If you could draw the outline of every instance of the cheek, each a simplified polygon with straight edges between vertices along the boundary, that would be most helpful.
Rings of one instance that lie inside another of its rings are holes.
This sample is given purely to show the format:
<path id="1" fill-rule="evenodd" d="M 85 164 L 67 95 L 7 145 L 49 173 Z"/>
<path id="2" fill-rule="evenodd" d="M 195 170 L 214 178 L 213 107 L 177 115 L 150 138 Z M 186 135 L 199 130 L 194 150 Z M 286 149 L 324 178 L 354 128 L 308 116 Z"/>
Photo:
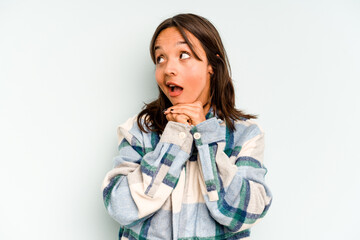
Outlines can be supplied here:
<path id="1" fill-rule="evenodd" d="M 155 78 L 158 85 L 160 85 L 162 81 L 160 72 L 158 71 L 160 70 L 155 70 Z"/>
<path id="2" fill-rule="evenodd" d="M 158 85 L 162 91 L 162 92 L 166 93 L 164 91 L 165 85 L 163 80 L 162 75 L 157 69 L 155 72 L 155 78 Z"/>
<path id="3" fill-rule="evenodd" d="M 187 72 L 187 78 L 191 84 L 192 88 L 201 88 L 205 86 L 207 81 L 207 73 L 205 68 L 201 67 L 202 68 L 194 68 L 188 71 Z"/>

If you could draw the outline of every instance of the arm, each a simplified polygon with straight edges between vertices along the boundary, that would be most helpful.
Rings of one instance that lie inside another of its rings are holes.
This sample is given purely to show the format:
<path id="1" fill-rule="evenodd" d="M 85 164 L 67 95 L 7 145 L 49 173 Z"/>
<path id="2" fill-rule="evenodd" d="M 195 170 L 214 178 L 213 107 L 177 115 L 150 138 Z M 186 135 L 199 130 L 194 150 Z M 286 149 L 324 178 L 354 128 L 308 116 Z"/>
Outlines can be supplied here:
<path id="1" fill-rule="evenodd" d="M 169 121 L 158 143 L 152 147 L 152 141 L 154 141 L 155 133 L 142 133 L 137 126 L 135 119 L 129 119 L 127 123 L 118 127 L 119 145 L 119 153 L 114 159 L 114 167 L 111 171 L 107 173 L 102 186 L 104 203 L 107 210 L 112 217 L 122 225 L 130 227 L 144 220 L 160 209 L 175 187 L 185 162 L 188 158 L 190 153 L 193 139 L 190 133 L 190 127 L 184 124 Z"/>
<path id="2" fill-rule="evenodd" d="M 263 164 L 264 138 L 264 134 L 258 126 L 249 120 L 241 123 L 236 123 L 236 132 L 230 132 L 225 126 L 221 126 L 216 118 L 211 118 L 199 124 L 191 130 L 194 136 L 197 149 L 198 149 L 201 169 L 204 180 L 203 191 L 205 195 L 206 204 L 212 216 L 217 222 L 226 227 L 231 231 L 241 231 L 249 228 L 264 217 L 271 203 L 272 197 L 270 192 L 264 181 L 266 170 Z"/>

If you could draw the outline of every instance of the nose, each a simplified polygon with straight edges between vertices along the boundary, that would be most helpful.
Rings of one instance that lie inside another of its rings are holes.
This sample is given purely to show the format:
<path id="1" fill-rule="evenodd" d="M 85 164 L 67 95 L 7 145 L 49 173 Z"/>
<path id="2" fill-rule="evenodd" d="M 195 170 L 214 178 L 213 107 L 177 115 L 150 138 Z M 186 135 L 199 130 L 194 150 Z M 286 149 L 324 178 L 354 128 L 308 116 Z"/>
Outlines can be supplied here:
<path id="1" fill-rule="evenodd" d="M 168 60 L 165 67 L 165 74 L 171 76 L 171 75 L 176 76 L 177 74 L 178 68 L 176 60 L 168 59 Z"/>

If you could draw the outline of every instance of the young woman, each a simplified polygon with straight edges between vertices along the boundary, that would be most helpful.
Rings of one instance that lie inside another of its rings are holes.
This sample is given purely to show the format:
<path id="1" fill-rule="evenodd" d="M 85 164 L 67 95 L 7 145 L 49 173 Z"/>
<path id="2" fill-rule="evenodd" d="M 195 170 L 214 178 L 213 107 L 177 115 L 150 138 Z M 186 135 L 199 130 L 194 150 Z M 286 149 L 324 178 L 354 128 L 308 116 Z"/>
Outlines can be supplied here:
<path id="1" fill-rule="evenodd" d="M 267 171 L 263 164 L 264 134 L 260 127 L 250 118 L 257 118 L 252 115 L 247 115 L 235 108 L 235 97 L 226 53 L 217 30 L 207 19 L 193 14 L 179 14 L 162 22 L 155 31 L 150 46 L 150 53 L 156 67 L 155 76 L 159 89 L 159 98 L 150 103 L 137 115 L 118 127 L 119 145 L 119 154 L 114 159 L 114 168 L 106 175 L 103 185 L 103 198 L 107 211 L 121 225 L 118 239 L 249 239 L 250 228 L 265 215 L 271 203 L 271 194 L 263 179 Z"/>

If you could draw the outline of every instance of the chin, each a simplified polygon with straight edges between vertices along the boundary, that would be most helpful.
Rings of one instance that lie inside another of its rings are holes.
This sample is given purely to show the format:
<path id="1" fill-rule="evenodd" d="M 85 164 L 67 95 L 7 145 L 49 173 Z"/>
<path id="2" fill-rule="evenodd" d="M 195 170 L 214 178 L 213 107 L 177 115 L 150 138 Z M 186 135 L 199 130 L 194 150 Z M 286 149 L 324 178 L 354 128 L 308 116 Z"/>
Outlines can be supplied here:
<path id="1" fill-rule="evenodd" d="M 173 106 L 174 105 L 181 104 L 186 104 L 193 103 L 191 101 L 187 101 L 175 100 L 177 101 L 172 101 Z"/>
<path id="2" fill-rule="evenodd" d="M 182 104 L 189 104 L 193 103 L 199 99 L 193 99 L 185 98 L 187 99 L 181 98 L 175 98 L 171 99 L 169 96 L 168 98 L 173 105 Z"/>

